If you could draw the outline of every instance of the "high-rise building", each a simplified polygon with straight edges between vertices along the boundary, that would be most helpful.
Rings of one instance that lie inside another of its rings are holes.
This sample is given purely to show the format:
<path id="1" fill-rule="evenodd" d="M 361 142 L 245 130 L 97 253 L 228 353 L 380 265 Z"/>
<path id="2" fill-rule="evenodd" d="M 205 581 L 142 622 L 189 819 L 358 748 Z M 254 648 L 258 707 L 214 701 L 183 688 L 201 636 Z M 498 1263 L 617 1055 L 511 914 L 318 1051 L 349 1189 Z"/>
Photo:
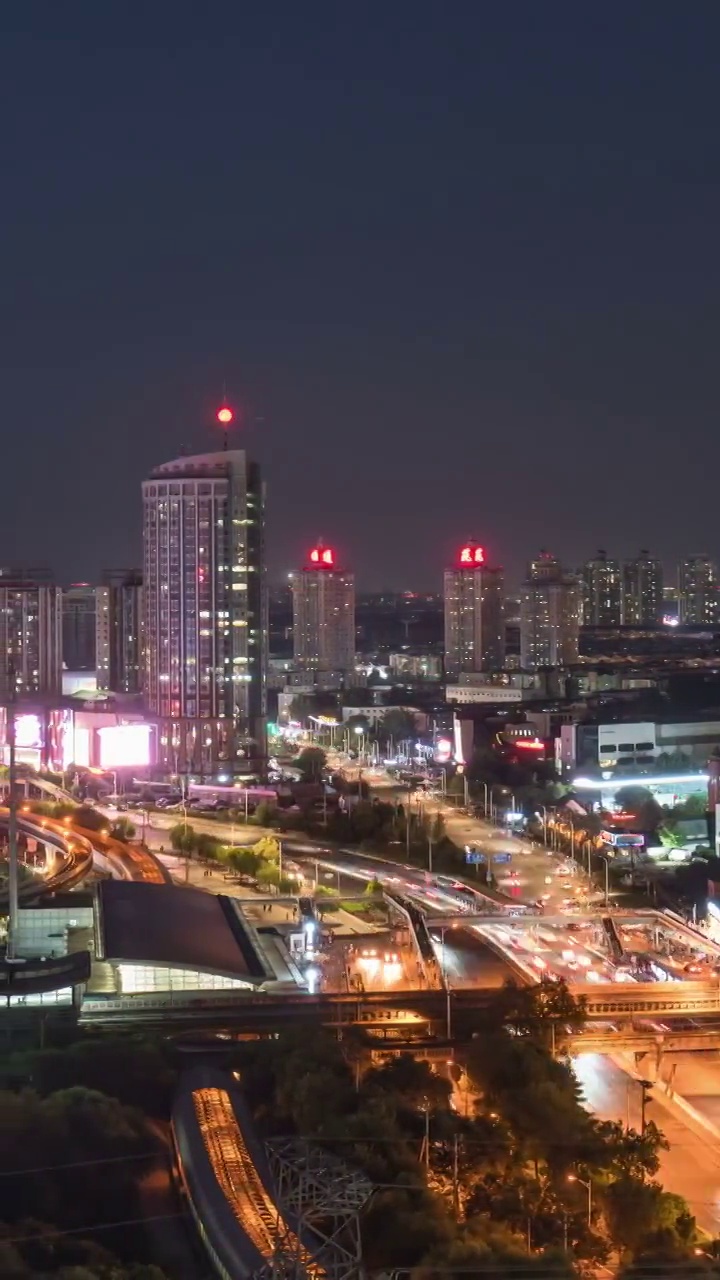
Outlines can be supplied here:
<path id="1" fill-rule="evenodd" d="M 118 694 L 137 695 L 142 692 L 144 657 L 144 625 L 142 575 L 138 570 L 107 571 L 104 575 L 105 584 L 95 589 L 96 661 L 97 686 L 99 690 L 106 689 Z"/>
<path id="2" fill-rule="evenodd" d="M 664 612 L 663 589 L 663 572 L 661 562 L 651 556 L 647 550 L 642 550 L 635 559 L 625 562 L 623 569 L 623 621 L 625 625 L 645 626 L 656 626 L 662 624 Z"/>
<path id="3" fill-rule="evenodd" d="M 706 555 L 694 555 L 679 562 L 678 569 L 678 598 L 679 620 L 683 625 L 700 626 L 712 626 L 720 624 L 720 582 L 717 563 Z"/>
<path id="4" fill-rule="evenodd" d="M 64 667 L 69 671 L 94 671 L 96 663 L 96 588 L 88 583 L 77 583 L 63 590 L 62 611 L 62 654 Z"/>
<path id="5" fill-rule="evenodd" d="M 265 714 L 267 609 L 264 575 L 264 491 L 259 468 L 242 449 L 179 458 L 156 468 L 142 486 L 144 509 L 145 700 L 151 713 L 158 717 L 160 759 L 176 772 L 195 772 L 203 775 L 246 774 L 261 770 L 266 753 Z"/>
<path id="6" fill-rule="evenodd" d="M 622 626 L 622 575 L 620 563 L 616 560 L 608 559 L 605 550 L 600 550 L 594 559 L 587 561 L 581 571 L 583 587 L 583 625 L 588 626 Z"/>
<path id="7" fill-rule="evenodd" d="M 301 571 L 292 575 L 294 660 L 296 667 L 303 671 L 337 673 L 339 681 L 353 672 L 355 661 L 355 598 L 354 575 L 338 568 L 333 549 L 319 544 L 310 551 L 307 563 Z"/>
<path id="8" fill-rule="evenodd" d="M 537 559 L 530 563 L 521 596 L 521 618 L 520 631 L 521 667 L 530 671 L 542 667 L 564 667 L 577 663 L 579 655 L 579 635 L 582 604 L 581 586 L 577 579 L 565 574 L 558 560 L 548 552 L 542 551 Z"/>
<path id="9" fill-rule="evenodd" d="M 62 590 L 47 581 L 44 574 L 42 581 L 16 577 L 11 570 L 0 570 L 0 701 L 6 700 L 13 692 L 19 696 L 36 695 L 55 697 L 60 695 L 62 686 Z"/>
<path id="10" fill-rule="evenodd" d="M 505 654 L 504 605 L 504 581 L 502 569 L 490 567 L 487 563 L 484 549 L 474 542 L 468 542 L 460 549 L 455 566 L 446 570 L 444 577 L 445 627 L 445 670 L 448 677 L 453 678 L 464 672 L 498 670 L 503 669 Z"/>

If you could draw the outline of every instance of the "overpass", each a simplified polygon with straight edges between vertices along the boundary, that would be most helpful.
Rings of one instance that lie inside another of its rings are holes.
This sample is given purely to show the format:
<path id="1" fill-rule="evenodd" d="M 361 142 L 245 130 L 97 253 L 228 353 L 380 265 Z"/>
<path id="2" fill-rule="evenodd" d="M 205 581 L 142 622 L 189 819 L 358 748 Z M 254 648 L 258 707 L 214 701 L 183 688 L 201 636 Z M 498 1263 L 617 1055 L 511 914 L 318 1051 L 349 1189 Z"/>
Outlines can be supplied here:
<path id="1" fill-rule="evenodd" d="M 587 1032 L 558 1037 L 557 1046 L 572 1054 L 593 1053 L 600 1054 L 619 1051 L 631 1051 L 637 1053 L 654 1053 L 659 1056 L 665 1053 L 689 1052 L 707 1050 L 717 1050 L 720 1046 L 720 1025 L 705 1030 L 695 1029 L 661 1032 L 630 1027 L 626 1030 L 609 1027 L 605 1030 L 593 1029 Z"/>
<path id="2" fill-rule="evenodd" d="M 149 1021 L 161 1018 L 177 1019 L 188 1024 L 225 1025 L 230 1019 L 237 1030 L 275 1024 L 281 1027 L 293 1021 L 320 1021 L 330 1025 L 366 1022 L 370 1011 L 393 1010 L 400 1020 L 414 1017 L 442 1020 L 446 1013 L 447 992 L 426 990 L 353 994 L 267 993 L 256 995 L 183 991 L 138 995 L 87 995 L 82 1002 L 80 1021 L 86 1023 Z M 720 987 L 717 982 L 705 982 L 596 985 L 582 994 L 586 1001 L 586 1015 L 589 1021 L 632 1020 L 642 1016 L 720 1017 Z M 497 996 L 497 989 L 451 989 L 450 998 L 455 1016 L 483 1011 Z"/>

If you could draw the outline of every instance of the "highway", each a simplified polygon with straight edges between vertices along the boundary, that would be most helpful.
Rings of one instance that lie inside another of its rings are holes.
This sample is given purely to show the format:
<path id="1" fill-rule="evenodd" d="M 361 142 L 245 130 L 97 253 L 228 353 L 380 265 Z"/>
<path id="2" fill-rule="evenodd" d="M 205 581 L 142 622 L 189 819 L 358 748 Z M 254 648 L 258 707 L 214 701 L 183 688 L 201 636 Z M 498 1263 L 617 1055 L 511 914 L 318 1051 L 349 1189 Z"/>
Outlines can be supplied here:
<path id="1" fill-rule="evenodd" d="M 646 1116 L 662 1130 L 670 1144 L 669 1151 L 663 1152 L 658 1178 L 666 1190 L 682 1195 L 687 1201 L 701 1228 L 716 1238 L 720 1233 L 720 1144 L 700 1125 L 692 1125 L 656 1091 L 647 1102 Z M 574 1069 L 589 1109 L 603 1119 L 617 1120 L 639 1130 L 641 1122 L 639 1086 L 617 1065 L 605 1056 L 591 1054 L 574 1059 Z"/>

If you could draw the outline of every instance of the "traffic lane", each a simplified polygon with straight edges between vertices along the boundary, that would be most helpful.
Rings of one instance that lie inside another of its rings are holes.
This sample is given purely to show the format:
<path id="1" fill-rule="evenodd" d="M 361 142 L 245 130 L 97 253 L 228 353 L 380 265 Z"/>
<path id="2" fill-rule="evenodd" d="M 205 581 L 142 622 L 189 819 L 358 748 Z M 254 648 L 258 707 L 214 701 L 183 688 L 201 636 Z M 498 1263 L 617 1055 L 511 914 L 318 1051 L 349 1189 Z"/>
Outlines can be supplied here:
<path id="1" fill-rule="evenodd" d="M 661 1101 L 663 1095 L 651 1095 L 646 1107 L 646 1118 L 655 1122 L 670 1144 L 669 1151 L 661 1153 L 658 1179 L 666 1190 L 683 1196 L 701 1228 L 716 1238 L 720 1232 L 720 1144 L 715 1143 L 705 1130 L 694 1131 Z M 601 1119 L 618 1121 L 639 1130 L 641 1123 L 641 1093 L 637 1082 L 603 1054 L 579 1055 L 573 1062 L 574 1071 L 582 1090 L 586 1106 Z"/>
<path id="2" fill-rule="evenodd" d="M 461 926 L 444 931 L 444 946 L 441 929 L 431 928 L 430 932 L 440 967 L 444 970 L 450 986 L 458 986 L 499 988 L 509 979 L 516 979 L 514 972 L 472 929 Z"/>
<path id="3" fill-rule="evenodd" d="M 593 925 L 578 927 L 570 922 L 567 928 L 561 930 L 538 923 L 531 926 L 519 919 L 516 924 L 505 923 L 483 926 L 484 930 L 496 937 L 499 945 L 536 969 L 539 977 L 544 973 L 553 973 L 563 977 L 571 984 L 613 981 L 615 968 L 611 960 L 599 944 L 602 940 Z"/>

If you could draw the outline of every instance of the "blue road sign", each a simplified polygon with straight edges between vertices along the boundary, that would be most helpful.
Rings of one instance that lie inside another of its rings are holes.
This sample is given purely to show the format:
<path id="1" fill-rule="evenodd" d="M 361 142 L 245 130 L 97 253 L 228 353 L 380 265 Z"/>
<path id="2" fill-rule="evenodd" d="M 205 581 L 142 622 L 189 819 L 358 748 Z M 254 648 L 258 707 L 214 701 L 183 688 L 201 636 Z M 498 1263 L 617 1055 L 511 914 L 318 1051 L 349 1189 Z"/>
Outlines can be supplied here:
<path id="1" fill-rule="evenodd" d="M 506 864 L 511 862 L 512 856 L 510 853 L 500 853 L 493 856 L 493 860 L 495 864 Z"/>

